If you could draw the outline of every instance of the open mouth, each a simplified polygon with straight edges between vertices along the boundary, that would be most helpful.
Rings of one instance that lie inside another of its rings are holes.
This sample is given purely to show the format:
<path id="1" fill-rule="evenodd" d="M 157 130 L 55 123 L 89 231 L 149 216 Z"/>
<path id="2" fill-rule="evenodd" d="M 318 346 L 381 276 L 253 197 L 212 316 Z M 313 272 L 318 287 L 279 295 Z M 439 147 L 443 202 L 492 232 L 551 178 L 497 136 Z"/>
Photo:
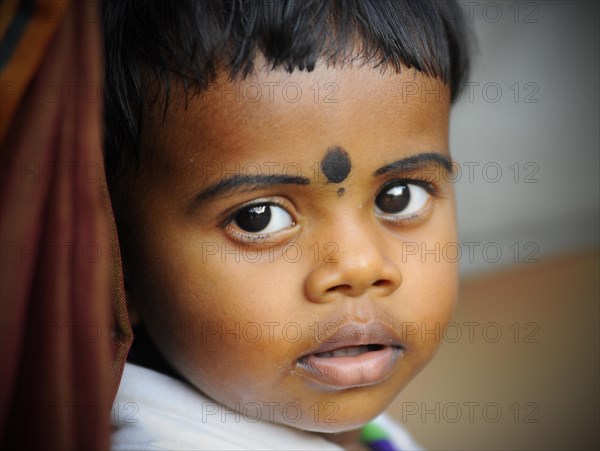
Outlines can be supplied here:
<path id="1" fill-rule="evenodd" d="M 319 352 L 302 357 L 298 362 L 299 367 L 302 368 L 311 381 L 316 382 L 329 388 L 343 389 L 373 385 L 382 382 L 391 374 L 397 362 L 403 354 L 403 348 L 399 346 L 390 346 L 379 344 L 369 344 L 365 345 L 347 346 L 324 352 Z"/>
<path id="2" fill-rule="evenodd" d="M 361 355 L 368 352 L 377 351 L 381 350 L 385 346 L 378 344 L 367 344 L 369 345 L 349 346 L 345 347 L 326 352 L 319 353 L 313 354 L 317 357 L 321 358 L 342 357 L 353 357 Z"/>
<path id="3" fill-rule="evenodd" d="M 399 360 L 404 354 L 404 344 L 394 330 L 383 321 L 379 320 L 375 320 L 368 322 L 350 322 L 340 325 L 334 334 L 325 338 L 317 343 L 315 347 L 297 360 L 297 366 L 302 376 L 307 378 L 311 382 L 336 390 L 366 386 L 380 383 L 390 376 Z"/>

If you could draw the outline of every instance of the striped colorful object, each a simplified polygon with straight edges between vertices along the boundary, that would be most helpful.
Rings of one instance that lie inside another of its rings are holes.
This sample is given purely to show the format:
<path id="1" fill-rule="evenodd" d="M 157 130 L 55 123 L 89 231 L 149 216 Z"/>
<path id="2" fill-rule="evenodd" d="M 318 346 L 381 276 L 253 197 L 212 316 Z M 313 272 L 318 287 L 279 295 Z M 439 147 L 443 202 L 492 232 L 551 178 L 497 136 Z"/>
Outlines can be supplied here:
<path id="1" fill-rule="evenodd" d="M 393 444 L 387 432 L 380 426 L 372 422 L 364 426 L 362 429 L 360 437 L 360 441 L 373 451 L 399 451 Z"/>

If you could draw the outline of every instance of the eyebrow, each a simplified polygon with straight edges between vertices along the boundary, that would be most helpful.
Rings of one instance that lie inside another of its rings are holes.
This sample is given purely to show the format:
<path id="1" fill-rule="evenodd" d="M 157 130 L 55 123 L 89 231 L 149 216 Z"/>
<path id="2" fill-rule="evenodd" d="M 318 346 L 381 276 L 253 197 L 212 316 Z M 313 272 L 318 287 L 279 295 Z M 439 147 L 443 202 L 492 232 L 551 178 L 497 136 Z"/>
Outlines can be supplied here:
<path id="1" fill-rule="evenodd" d="M 310 185 L 310 180 L 308 177 L 272 174 L 270 175 L 242 175 L 238 174 L 223 179 L 207 187 L 195 196 L 189 206 L 188 213 L 190 213 L 205 202 L 212 200 L 245 187 L 251 190 L 278 185 Z M 423 168 L 432 163 L 438 164 L 444 167 L 448 173 L 452 173 L 452 162 L 449 157 L 437 152 L 427 152 L 400 159 L 384 166 L 376 170 L 372 176 L 379 176 L 393 171 L 398 172 L 407 172 Z"/>
<path id="2" fill-rule="evenodd" d="M 392 171 L 403 172 L 408 172 L 423 168 L 432 163 L 440 165 L 450 174 L 453 172 L 453 162 L 449 157 L 437 152 L 429 152 L 425 153 L 421 153 L 395 161 L 376 170 L 373 174 L 373 176 L 379 176 Z"/>
<path id="3" fill-rule="evenodd" d="M 195 196 L 188 210 L 190 212 L 203 203 L 244 187 L 251 188 L 252 190 L 264 187 L 279 185 L 307 185 L 311 182 L 308 177 L 273 174 L 269 175 L 241 175 L 237 174 L 223 179 L 207 187 Z"/>

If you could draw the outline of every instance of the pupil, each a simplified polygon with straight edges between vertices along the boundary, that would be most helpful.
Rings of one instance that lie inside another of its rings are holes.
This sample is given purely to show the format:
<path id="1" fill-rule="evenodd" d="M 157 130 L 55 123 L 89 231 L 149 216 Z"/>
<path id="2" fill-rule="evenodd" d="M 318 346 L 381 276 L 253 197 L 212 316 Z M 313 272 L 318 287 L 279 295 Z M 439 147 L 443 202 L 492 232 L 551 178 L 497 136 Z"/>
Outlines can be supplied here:
<path id="1" fill-rule="evenodd" d="M 264 205 L 260 206 L 252 206 L 244 209 L 238 213 L 235 219 L 235 223 L 243 230 L 249 232 L 259 232 L 267 227 L 271 219 L 271 207 Z"/>
<path id="2" fill-rule="evenodd" d="M 407 207 L 410 201 L 410 190 L 406 184 L 401 184 L 392 187 L 380 193 L 376 198 L 376 204 L 381 211 L 392 214 L 401 212 Z"/>

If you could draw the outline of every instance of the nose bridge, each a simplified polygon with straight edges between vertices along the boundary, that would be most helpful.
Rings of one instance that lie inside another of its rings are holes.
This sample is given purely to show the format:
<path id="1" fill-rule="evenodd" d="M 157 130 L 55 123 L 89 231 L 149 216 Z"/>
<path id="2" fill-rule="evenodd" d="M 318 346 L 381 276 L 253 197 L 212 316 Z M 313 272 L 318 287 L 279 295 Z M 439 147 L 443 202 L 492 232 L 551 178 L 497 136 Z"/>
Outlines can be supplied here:
<path id="1" fill-rule="evenodd" d="M 358 297 L 369 291 L 375 296 L 384 296 L 394 291 L 400 286 L 402 279 L 400 269 L 390 257 L 390 248 L 387 244 L 382 230 L 377 223 L 369 218 L 360 218 L 360 213 L 351 218 L 347 215 L 334 223 L 329 224 L 330 238 L 322 247 L 329 247 L 330 253 L 325 258 L 321 258 L 315 265 L 308 277 L 306 283 L 308 298 L 315 302 L 326 302 L 343 296 Z"/>

